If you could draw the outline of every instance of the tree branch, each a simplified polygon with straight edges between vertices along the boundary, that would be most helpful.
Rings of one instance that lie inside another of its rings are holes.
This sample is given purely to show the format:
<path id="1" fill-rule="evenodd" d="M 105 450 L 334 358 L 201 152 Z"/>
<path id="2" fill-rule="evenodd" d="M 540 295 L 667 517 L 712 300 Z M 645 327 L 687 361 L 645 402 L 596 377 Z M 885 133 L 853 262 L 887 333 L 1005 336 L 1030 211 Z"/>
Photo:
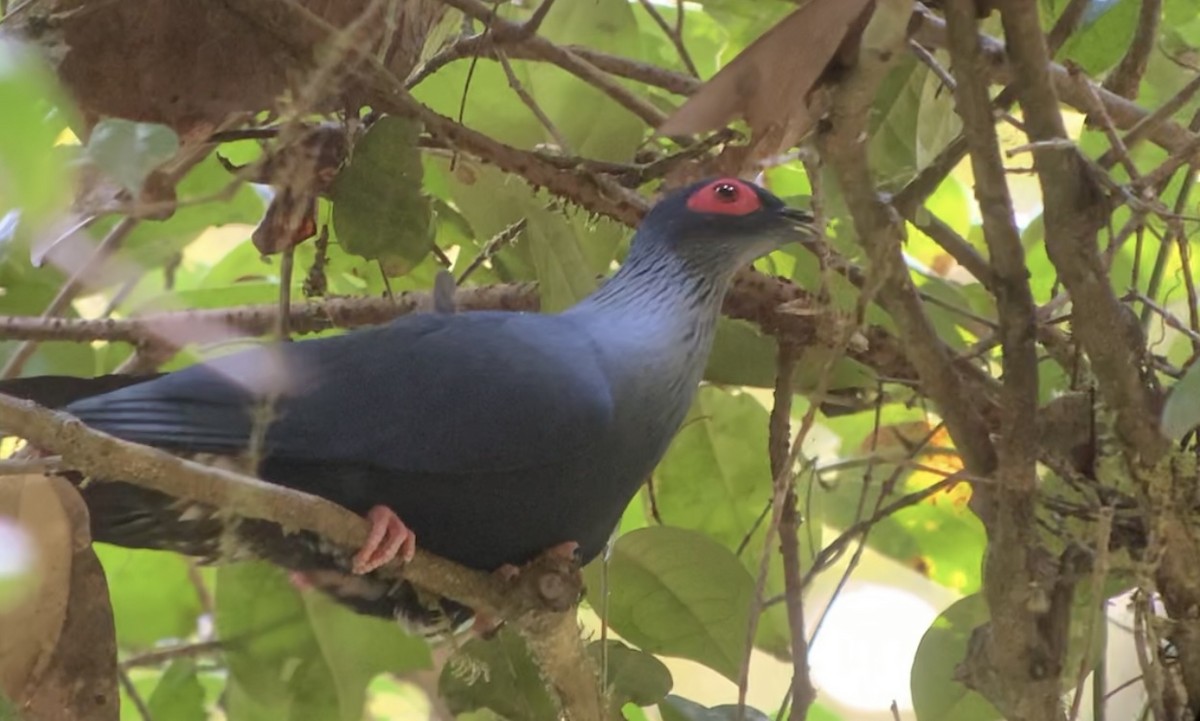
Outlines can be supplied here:
<path id="1" fill-rule="evenodd" d="M 1088 100 L 1070 77 L 1068 71 L 1061 64 L 1050 62 L 1046 55 L 1046 62 L 1036 68 L 1043 76 L 1042 85 L 1047 80 L 1062 101 L 1079 111 L 1086 112 Z M 981 50 L 986 63 L 986 73 L 992 83 L 1008 84 L 1022 76 L 1008 62 L 1002 42 L 986 35 L 980 35 Z M 1122 129 L 1130 129 L 1150 114 L 1138 105 L 1110 91 L 1099 89 L 1097 94 L 1115 124 Z M 914 36 L 920 43 L 929 47 L 945 47 L 947 43 L 946 26 L 944 21 L 920 5 L 916 11 L 916 25 Z M 1165 121 L 1147 131 L 1146 138 L 1170 152 L 1177 152 L 1185 148 L 1196 135 L 1174 121 Z M 1040 33 L 1038 43 L 1042 42 Z"/>
<path id="2" fill-rule="evenodd" d="M 520 40 L 525 50 L 539 58 L 554 64 L 597 88 L 652 127 L 656 127 L 666 118 L 665 114 L 649 102 L 613 80 L 596 67 L 565 47 L 557 45 L 531 32 L 525 26 L 499 17 L 492 8 L 476 0 L 441 0 L 446 4 L 487 25 L 491 40 L 482 37 L 479 46 L 492 42 L 502 45 L 508 38 Z M 408 86 L 414 85 L 431 72 L 423 69 Z M 471 48 L 453 59 L 473 54 L 477 48 Z"/>
<path id="3" fill-rule="evenodd" d="M 1084 166 L 1063 125 L 1054 85 L 1049 82 L 1045 69 L 1049 62 L 1034 4 L 1025 0 L 1010 0 L 1003 5 L 1002 14 L 1029 138 L 1036 144 L 1033 152 L 1044 200 L 1047 251 L 1076 308 L 1087 311 L 1073 314 L 1073 330 L 1091 359 L 1100 388 L 1117 415 L 1117 432 L 1129 449 L 1149 466 L 1157 462 L 1168 450 L 1167 440 L 1160 435 L 1151 409 L 1151 399 L 1138 366 L 1144 344 L 1139 331 L 1111 289 L 1098 249 L 1097 236 L 1107 216 L 1100 188 Z"/>
<path id="4" fill-rule="evenodd" d="M 1118 65 L 1104 81 L 1104 88 L 1118 95 L 1132 100 L 1136 98 L 1143 76 L 1146 72 L 1149 56 L 1155 47 L 1162 11 L 1162 0 L 1141 0 L 1138 24 L 1130 46 Z"/>
<path id="5" fill-rule="evenodd" d="M 1060 675 L 1052 670 L 1038 677 L 1033 671 L 1040 662 L 1059 669 L 1066 661 L 1054 653 L 1060 650 L 1040 635 L 1042 614 L 1029 596 L 1037 586 L 1031 563 L 1040 554 L 1034 523 L 1036 490 L 1038 379 L 1036 312 L 1020 237 L 1007 184 L 977 30 L 976 7 L 974 0 L 948 0 L 945 6 L 949 49 L 956 82 L 957 109 L 962 121 L 975 179 L 975 194 L 982 214 L 984 233 L 994 273 L 992 292 L 996 296 L 1003 361 L 1003 385 L 996 485 L 976 488 L 981 518 L 988 531 L 989 549 L 983 568 L 984 593 L 991 615 L 984 654 L 997 679 L 982 689 L 997 706 L 1017 718 L 1054 720 L 1059 717 Z"/>
<path id="6" fill-rule="evenodd" d="M 0 394 L 0 429 L 25 439 L 38 448 L 61 455 L 65 464 L 93 477 L 126 481 L 179 498 L 219 507 L 247 517 L 266 520 L 289 530 L 307 530 L 353 552 L 367 539 L 369 524 L 365 519 L 327 500 L 241 474 L 186 460 L 157 449 L 124 441 L 89 428 L 70 415 L 45 409 L 31 402 Z M 405 578 L 418 586 L 456 600 L 491 617 L 510 621 L 530 639 L 530 648 L 559 694 L 569 718 L 579 721 L 602 721 L 604 714 L 595 672 L 586 655 L 575 618 L 573 597 L 570 611 L 548 610 L 563 603 L 563 598 L 546 598 L 538 579 L 546 574 L 522 573 L 513 585 L 505 585 L 491 576 L 418 550 L 413 560 L 405 564 L 393 561 L 375 572 L 385 578 Z"/>
<path id="7" fill-rule="evenodd" d="M 902 225 L 879 196 L 870 175 L 863 138 L 868 137 L 867 117 L 878 86 L 905 41 L 902 33 L 894 33 L 881 44 L 870 44 L 871 30 L 881 16 L 878 8 L 865 34 L 858 64 L 835 90 L 828 133 L 823 139 L 823 154 L 835 172 L 853 220 L 855 232 L 870 257 L 869 283 L 879 286 L 879 298 L 897 324 L 905 353 L 921 380 L 922 389 L 936 403 L 970 473 L 987 476 L 995 466 L 995 452 L 989 436 L 989 428 L 970 397 L 948 351 L 925 313 L 901 252 Z"/>
<path id="8" fill-rule="evenodd" d="M 816 697 L 809 666 L 809 647 L 806 633 L 799 537 L 798 532 L 800 521 L 794 477 L 785 495 L 778 529 L 781 558 L 785 588 L 785 599 L 790 635 L 793 676 L 791 684 L 791 707 L 789 711 L 789 721 L 804 721 Z M 770 417 L 769 436 L 769 452 L 772 478 L 787 477 L 785 467 L 788 459 L 791 434 L 790 423 L 793 394 L 791 383 L 795 366 L 796 349 L 781 343 L 778 353 L 774 401 Z"/>

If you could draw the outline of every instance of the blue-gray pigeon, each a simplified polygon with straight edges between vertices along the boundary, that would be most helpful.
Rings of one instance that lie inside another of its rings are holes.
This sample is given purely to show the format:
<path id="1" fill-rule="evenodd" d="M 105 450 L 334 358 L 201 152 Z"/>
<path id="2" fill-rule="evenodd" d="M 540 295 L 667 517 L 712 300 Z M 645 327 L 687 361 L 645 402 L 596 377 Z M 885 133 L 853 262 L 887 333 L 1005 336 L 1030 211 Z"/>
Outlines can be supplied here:
<path id="1" fill-rule="evenodd" d="M 242 459 L 265 480 L 324 497 L 372 520 L 371 541 L 350 559 L 312 536 L 171 497 L 111 478 L 83 484 L 94 540 L 132 547 L 168 549 L 214 561 L 258 557 L 290 569 L 360 612 L 396 618 L 428 635 L 454 630 L 472 617 L 470 610 L 402 583 L 373 578 L 372 571 L 392 558 L 411 556 L 416 542 L 433 553 L 484 572 L 527 562 L 551 548 L 575 549 L 584 563 L 600 553 L 628 503 L 661 459 L 686 415 L 707 362 L 722 301 L 734 271 L 784 243 L 814 235 L 813 218 L 749 182 L 726 178 L 700 182 L 667 195 L 644 218 L 621 270 L 583 301 L 558 315 L 493 311 L 409 315 L 377 327 L 326 338 L 254 348 L 113 390 L 114 380 L 88 391 L 88 381 L 65 381 L 55 401 L 88 425 L 118 437 L 183 454 Z"/>

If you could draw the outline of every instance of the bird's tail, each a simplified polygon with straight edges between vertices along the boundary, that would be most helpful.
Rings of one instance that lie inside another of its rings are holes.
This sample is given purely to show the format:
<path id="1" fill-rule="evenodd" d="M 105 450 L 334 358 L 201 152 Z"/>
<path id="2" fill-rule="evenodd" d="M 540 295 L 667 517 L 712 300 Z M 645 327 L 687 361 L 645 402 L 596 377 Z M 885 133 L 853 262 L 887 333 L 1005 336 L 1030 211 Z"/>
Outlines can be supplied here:
<path id="1" fill-rule="evenodd" d="M 199 558 L 207 563 L 246 557 L 237 553 L 234 545 L 221 543 L 228 534 L 229 520 L 211 507 L 175 498 L 159 492 L 128 483 L 86 479 L 78 482 L 80 492 L 88 508 L 93 540 L 129 548 L 165 550 Z"/>
<path id="2" fill-rule="evenodd" d="M 306 532 L 289 533 L 275 523 L 242 517 L 212 506 L 177 498 L 130 483 L 86 478 L 77 473 L 65 474 L 78 487 L 89 511 L 92 540 L 129 548 L 163 550 L 194 557 L 211 564 L 250 559 L 262 559 L 286 569 L 304 573 L 312 585 L 359 613 L 397 620 L 411 632 L 433 639 L 447 637 L 469 626 L 474 612 L 458 603 L 422 591 L 406 581 L 387 581 L 374 577 L 349 574 L 350 561 L 343 549 L 333 548 L 316 535 Z M 63 376 L 43 376 L 0 381 L 0 393 L 32 401 L 51 408 L 60 408 L 89 397 L 150 380 L 156 376 L 109 375 L 91 379 Z M 196 460 L 219 463 L 230 459 L 207 457 Z"/>
<path id="3" fill-rule="evenodd" d="M 93 378 L 84 378 L 69 376 L 40 376 L 10 379 L 0 381 L 0 393 L 35 402 L 49 408 L 61 408 L 75 401 L 145 382 L 161 376 L 163 374 L 134 375 L 110 374 Z"/>
<path id="4" fill-rule="evenodd" d="M 80 489 L 90 513 L 93 540 L 131 548 L 165 550 L 199 558 L 210 564 L 252 559 L 264 560 L 286 569 L 303 573 L 307 582 L 358 613 L 399 621 L 410 632 L 433 640 L 452 636 L 470 626 L 474 613 L 463 605 L 425 592 L 406 581 L 388 581 L 372 575 L 360 576 L 349 573 L 350 562 L 345 550 L 332 546 L 315 534 L 303 531 L 289 533 L 272 522 L 236 516 L 206 505 L 173 498 L 162 493 L 123 482 L 83 482 Z"/>

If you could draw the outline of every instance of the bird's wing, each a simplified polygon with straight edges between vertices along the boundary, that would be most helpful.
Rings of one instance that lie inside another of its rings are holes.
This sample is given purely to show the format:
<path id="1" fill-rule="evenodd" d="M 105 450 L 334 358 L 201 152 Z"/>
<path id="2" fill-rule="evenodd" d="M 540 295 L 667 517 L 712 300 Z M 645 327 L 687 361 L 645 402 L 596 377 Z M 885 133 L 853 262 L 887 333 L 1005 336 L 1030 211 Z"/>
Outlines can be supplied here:
<path id="1" fill-rule="evenodd" d="M 260 423 L 270 421 L 258 448 L 269 457 L 368 464 L 401 471 L 453 473 L 513 470 L 567 460 L 602 440 L 614 418 L 610 387 L 590 338 L 564 317 L 483 312 L 409 316 L 382 327 L 336 337 L 253 349 L 173 373 L 151 381 L 72 403 L 66 409 L 89 425 L 127 440 L 184 451 L 240 454 Z"/>

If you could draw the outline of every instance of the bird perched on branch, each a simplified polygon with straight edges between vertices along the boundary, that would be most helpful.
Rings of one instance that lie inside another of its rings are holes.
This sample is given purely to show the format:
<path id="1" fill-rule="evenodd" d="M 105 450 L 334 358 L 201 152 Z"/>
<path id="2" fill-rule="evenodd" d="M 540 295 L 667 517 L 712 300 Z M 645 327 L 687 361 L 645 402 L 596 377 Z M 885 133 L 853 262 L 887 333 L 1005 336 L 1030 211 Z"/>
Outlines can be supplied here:
<path id="1" fill-rule="evenodd" d="M 411 557 L 415 546 L 484 572 L 529 561 L 551 548 L 576 548 L 583 563 L 599 554 L 629 501 L 660 460 L 688 410 L 709 354 L 723 297 L 735 270 L 784 243 L 814 235 L 813 218 L 751 183 L 727 178 L 701 182 L 666 196 L 645 216 L 622 268 L 595 292 L 567 311 L 555 315 L 492 311 L 416 315 L 335 337 L 260 347 L 119 388 L 75 379 L 53 399 L 88 425 L 118 437 L 179 453 L 244 462 L 263 479 L 326 498 L 370 519 L 373 529 L 365 546 L 348 558 L 309 533 L 288 533 L 272 524 L 174 498 L 116 479 L 97 479 L 82 486 L 96 540 L 125 546 L 164 549 L 218 561 L 257 557 L 305 574 L 307 581 L 361 612 L 399 619 L 427 634 L 447 632 L 471 618 L 471 609 L 371 574 L 394 557 Z M 23 395 L 37 400 L 36 385 L 26 378 Z"/>

